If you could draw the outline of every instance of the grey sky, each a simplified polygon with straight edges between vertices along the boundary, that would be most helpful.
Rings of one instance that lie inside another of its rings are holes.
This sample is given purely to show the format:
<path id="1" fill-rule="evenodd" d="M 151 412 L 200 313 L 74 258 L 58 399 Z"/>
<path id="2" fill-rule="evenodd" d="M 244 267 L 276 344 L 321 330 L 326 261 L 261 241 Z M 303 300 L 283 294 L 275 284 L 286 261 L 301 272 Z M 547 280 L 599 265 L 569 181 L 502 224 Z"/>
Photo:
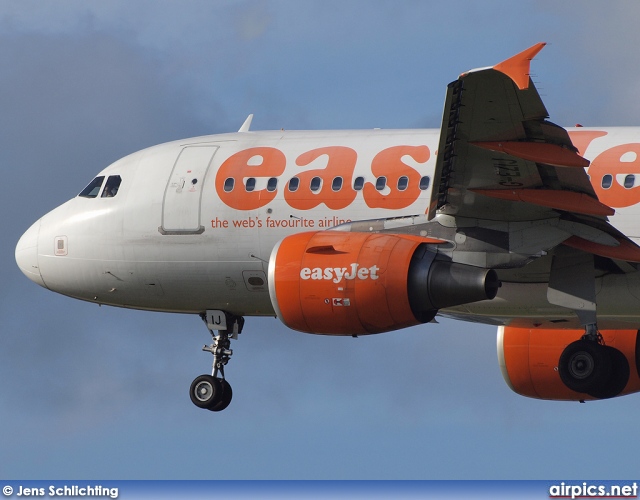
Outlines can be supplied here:
<path id="1" fill-rule="evenodd" d="M 113 1 L 0 2 L 0 162 L 3 173 L 0 312 L 0 478 L 201 478 L 413 478 L 615 478 L 637 476 L 640 395 L 582 405 L 529 400 L 513 394 L 502 380 L 495 356 L 495 328 L 449 321 L 366 338 L 324 338 L 289 331 L 275 319 L 249 319 L 226 372 L 234 388 L 234 403 L 221 415 L 199 410 L 190 403 L 187 390 L 192 378 L 210 369 L 211 356 L 199 350 L 210 339 L 198 317 L 121 310 L 78 302 L 43 290 L 24 278 L 13 261 L 15 242 L 35 219 L 79 192 L 97 171 L 126 154 L 167 140 L 237 129 L 249 113 L 255 113 L 253 129 L 439 127 L 446 85 L 464 70 L 494 64 L 539 41 L 549 42 L 532 66 L 552 120 L 563 125 L 638 125 L 640 109 L 639 5 L 635 2 L 529 1 L 448 2 L 284 1 Z"/>

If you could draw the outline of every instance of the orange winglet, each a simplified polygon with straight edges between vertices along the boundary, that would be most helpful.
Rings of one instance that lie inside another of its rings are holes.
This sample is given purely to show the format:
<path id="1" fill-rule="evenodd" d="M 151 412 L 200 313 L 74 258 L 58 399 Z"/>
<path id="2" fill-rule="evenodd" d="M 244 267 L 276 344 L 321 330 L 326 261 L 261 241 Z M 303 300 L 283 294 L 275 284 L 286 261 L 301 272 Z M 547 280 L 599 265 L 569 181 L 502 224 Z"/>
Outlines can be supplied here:
<path id="1" fill-rule="evenodd" d="M 541 42 L 494 66 L 493 69 L 503 73 L 513 80 L 520 90 L 523 90 L 529 87 L 530 67 L 530 62 L 542 49 L 547 44 L 542 42 Z"/>
<path id="2" fill-rule="evenodd" d="M 502 152 L 521 159 L 537 162 L 560 167 L 570 167 L 585 168 L 589 166 L 590 162 L 572 150 L 555 144 L 538 142 L 516 141 L 503 141 L 501 142 L 472 142 L 472 144 L 481 148 L 498 152 Z"/>
<path id="3" fill-rule="evenodd" d="M 614 216 L 615 210 L 602 203 L 596 199 L 584 193 L 579 193 L 571 191 L 543 189 L 470 189 L 470 191 L 494 198 L 502 199 L 506 200 L 527 202 L 535 205 L 548 207 L 580 214 L 606 216 Z"/>
<path id="4" fill-rule="evenodd" d="M 576 236 L 572 236 L 563 242 L 564 245 L 597 255 L 610 258 L 622 260 L 630 262 L 640 263 L 640 247 L 628 240 L 624 239 L 618 239 L 620 245 L 615 247 L 592 242 Z"/>

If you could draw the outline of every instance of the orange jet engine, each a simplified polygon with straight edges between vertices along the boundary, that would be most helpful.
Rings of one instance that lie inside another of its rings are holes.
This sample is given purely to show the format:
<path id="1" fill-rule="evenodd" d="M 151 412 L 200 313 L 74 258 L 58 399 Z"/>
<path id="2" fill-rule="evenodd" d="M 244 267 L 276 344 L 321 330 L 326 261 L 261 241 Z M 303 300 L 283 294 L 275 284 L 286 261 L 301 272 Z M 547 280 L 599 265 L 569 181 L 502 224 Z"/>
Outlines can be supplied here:
<path id="1" fill-rule="evenodd" d="M 601 347 L 608 355 L 610 364 L 608 379 L 598 390 L 589 394 L 576 392 L 567 387 L 558 368 L 560 358 L 566 347 L 584 334 L 584 330 L 498 327 L 498 358 L 503 377 L 512 390 L 521 395 L 539 399 L 577 401 L 604 399 L 640 392 L 640 379 L 638 371 L 638 357 L 640 353 L 639 335 L 637 330 L 600 330 L 604 343 Z M 589 363 L 588 353 L 575 358 L 574 363 Z M 585 373 L 589 370 L 583 369 Z"/>
<path id="2" fill-rule="evenodd" d="M 402 235 L 332 231 L 297 233 L 281 240 L 273 250 L 269 263 L 269 290 L 272 303 L 278 317 L 290 328 L 308 333 L 352 336 L 385 332 L 431 321 L 440 308 L 494 298 L 500 285 L 495 271 L 441 260 L 429 245 L 437 241 Z"/>

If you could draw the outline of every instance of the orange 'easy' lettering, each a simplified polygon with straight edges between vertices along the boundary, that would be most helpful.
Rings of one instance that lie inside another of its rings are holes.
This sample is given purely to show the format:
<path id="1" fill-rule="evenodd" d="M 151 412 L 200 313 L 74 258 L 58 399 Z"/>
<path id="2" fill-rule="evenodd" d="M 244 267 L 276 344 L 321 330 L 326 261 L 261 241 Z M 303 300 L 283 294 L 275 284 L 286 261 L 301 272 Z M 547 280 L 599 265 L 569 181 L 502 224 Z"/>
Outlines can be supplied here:
<path id="1" fill-rule="evenodd" d="M 275 198 L 277 190 L 270 192 L 265 189 L 247 192 L 244 186 L 244 179 L 250 177 L 256 178 L 277 177 L 284 173 L 286 165 L 286 157 L 280 150 L 270 147 L 255 147 L 238 152 L 231 156 L 220 166 L 216 178 L 216 190 L 220 198 L 226 205 L 239 210 L 253 210 L 266 205 Z M 234 178 L 235 188 L 229 192 L 224 191 L 224 183 L 227 178 Z"/>
<path id="2" fill-rule="evenodd" d="M 568 132 L 568 133 L 573 144 L 578 150 L 578 153 L 583 156 L 585 155 L 586 151 L 593 140 L 600 137 L 607 135 L 607 132 L 603 131 L 581 130 L 576 130 Z"/>
<path id="3" fill-rule="evenodd" d="M 593 160 L 588 171 L 593 186 L 599 200 L 610 207 L 617 208 L 627 207 L 640 202 L 640 185 L 629 189 L 626 188 L 618 182 L 617 176 L 635 174 L 640 182 L 640 143 L 632 143 L 616 146 L 603 152 Z M 613 176 L 611 187 L 607 189 L 602 187 L 602 178 L 608 174 Z"/>
<path id="4" fill-rule="evenodd" d="M 419 185 L 421 174 L 403 162 L 402 158 L 408 155 L 417 162 L 422 164 L 427 162 L 430 157 L 430 150 L 426 145 L 420 146 L 396 146 L 385 149 L 376 155 L 371 166 L 372 172 L 375 177 L 385 176 L 388 180 L 386 189 L 391 191 L 386 195 L 376 189 L 374 184 L 366 183 L 363 190 L 365 202 L 371 208 L 401 209 L 410 206 L 420 195 Z M 403 176 L 408 177 L 408 185 L 406 190 L 402 191 L 398 190 L 398 179 Z"/>
<path id="5" fill-rule="evenodd" d="M 296 176 L 300 179 L 300 186 L 294 193 L 285 188 L 284 198 L 292 208 L 300 210 L 308 210 L 314 208 L 323 203 L 330 209 L 337 210 L 345 208 L 353 202 L 357 194 L 352 185 L 352 180 L 357 158 L 357 152 L 350 148 L 341 146 L 335 146 L 315 149 L 301 154 L 296 160 L 297 166 L 304 166 L 308 165 L 323 155 L 327 155 L 327 164 L 325 168 L 304 171 Z M 321 188 L 314 192 L 310 188 L 311 180 L 315 177 L 319 177 L 322 181 Z M 337 177 L 342 177 L 342 184 L 339 190 L 332 190 L 333 180 Z"/>

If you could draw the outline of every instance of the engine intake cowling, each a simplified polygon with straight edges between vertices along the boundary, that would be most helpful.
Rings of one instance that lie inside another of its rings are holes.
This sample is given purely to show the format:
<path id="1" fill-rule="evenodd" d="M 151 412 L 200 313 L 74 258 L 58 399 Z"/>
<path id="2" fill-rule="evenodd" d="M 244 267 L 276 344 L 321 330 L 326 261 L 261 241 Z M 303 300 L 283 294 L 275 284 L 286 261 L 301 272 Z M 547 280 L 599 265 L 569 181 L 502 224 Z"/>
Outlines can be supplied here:
<path id="1" fill-rule="evenodd" d="M 608 395 L 604 392 L 598 397 L 569 389 L 562 380 L 558 368 L 560 358 L 566 347 L 582 337 L 584 330 L 499 327 L 497 343 L 499 364 L 505 381 L 513 391 L 521 395 L 539 399 L 580 401 L 618 396 L 640 392 L 640 377 L 638 371 L 638 357 L 640 353 L 640 340 L 637 330 L 599 330 L 608 349 L 614 351 L 611 361 L 615 376 L 622 379 L 619 389 Z"/>
<path id="2" fill-rule="evenodd" d="M 440 308 L 494 298 L 500 285 L 495 271 L 443 261 L 435 260 L 436 254 L 417 238 L 396 235 L 332 231 L 297 233 L 285 238 L 274 248 L 269 263 L 269 288 L 271 300 L 278 317 L 290 328 L 309 333 L 336 335 L 356 335 L 386 332 L 430 321 Z"/>

